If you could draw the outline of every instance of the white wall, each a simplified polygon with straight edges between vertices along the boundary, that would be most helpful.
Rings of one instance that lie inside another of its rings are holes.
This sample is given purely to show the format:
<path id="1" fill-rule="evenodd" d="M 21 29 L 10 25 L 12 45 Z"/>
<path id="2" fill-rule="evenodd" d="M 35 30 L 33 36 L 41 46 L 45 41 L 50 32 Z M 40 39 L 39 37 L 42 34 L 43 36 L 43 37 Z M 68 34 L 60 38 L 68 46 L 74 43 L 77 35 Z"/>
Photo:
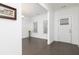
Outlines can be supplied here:
<path id="1" fill-rule="evenodd" d="M 20 4 L 16 3 L 18 4 L 10 3 L 6 3 L 6 4 L 15 8 L 17 8 L 17 19 L 16 20 L 4 19 L 0 18 L 0 55 L 6 55 L 4 54 L 11 55 L 16 55 L 20 54 L 18 55 L 22 54 L 22 49 L 21 45 L 22 47 L 21 34 L 21 18 L 20 17 L 21 13 L 20 15 L 21 9 L 20 8 Z"/>
<path id="2" fill-rule="evenodd" d="M 48 44 L 51 44 L 54 40 L 54 11 L 52 10 L 53 11 L 49 10 L 48 15 Z"/>
<path id="3" fill-rule="evenodd" d="M 47 37 L 48 35 L 44 33 L 43 32 L 43 21 L 46 20 L 47 20 L 47 13 L 39 15 L 38 15 L 32 18 L 32 37 L 40 38 L 47 39 Z M 33 32 L 33 22 L 37 22 L 38 24 L 38 32 L 36 33 Z"/>
<path id="4" fill-rule="evenodd" d="M 27 38 L 29 34 L 28 33 L 29 30 L 31 30 L 31 25 L 32 21 L 30 17 L 24 16 L 26 17 L 22 17 L 22 38 Z"/>
<path id="5" fill-rule="evenodd" d="M 58 35 L 58 20 L 63 17 L 71 17 L 72 21 L 72 43 L 75 44 L 79 45 L 79 7 L 69 7 L 71 8 L 66 8 L 59 10 L 55 12 L 55 25 L 54 23 L 55 27 L 54 25 L 55 32 L 54 30 L 55 39 L 53 40 L 58 41 L 60 40 L 57 39 Z"/>

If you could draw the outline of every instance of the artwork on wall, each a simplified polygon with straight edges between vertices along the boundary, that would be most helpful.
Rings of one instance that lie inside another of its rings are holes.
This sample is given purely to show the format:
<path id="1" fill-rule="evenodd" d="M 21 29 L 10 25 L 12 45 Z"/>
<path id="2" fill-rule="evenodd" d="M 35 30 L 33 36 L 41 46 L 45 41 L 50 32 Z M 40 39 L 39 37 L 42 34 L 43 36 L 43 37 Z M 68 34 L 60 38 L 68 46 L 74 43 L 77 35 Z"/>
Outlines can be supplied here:
<path id="1" fill-rule="evenodd" d="M 16 20 L 16 9 L 12 7 L 5 5 L 1 3 L 0 4 L 0 18 L 11 19 Z"/>
<path id="2" fill-rule="evenodd" d="M 38 26 L 37 22 L 34 22 L 33 24 L 34 28 L 33 30 L 35 34 L 36 33 L 37 33 L 38 28 L 37 30 L 38 27 L 36 26 Z"/>
<path id="3" fill-rule="evenodd" d="M 46 33 L 47 33 L 48 29 L 48 24 L 47 20 L 44 20 L 43 23 L 43 32 Z"/>
<path id="4" fill-rule="evenodd" d="M 64 19 L 60 19 L 60 25 L 68 25 L 69 23 L 69 18 L 62 18 Z"/>

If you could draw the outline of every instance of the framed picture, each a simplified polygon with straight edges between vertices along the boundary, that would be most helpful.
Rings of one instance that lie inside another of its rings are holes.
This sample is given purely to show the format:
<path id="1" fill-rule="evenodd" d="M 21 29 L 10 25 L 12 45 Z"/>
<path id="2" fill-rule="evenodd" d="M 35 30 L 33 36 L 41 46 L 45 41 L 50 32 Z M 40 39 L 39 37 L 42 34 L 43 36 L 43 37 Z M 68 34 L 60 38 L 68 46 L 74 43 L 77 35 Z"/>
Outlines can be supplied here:
<path id="1" fill-rule="evenodd" d="M 0 18 L 1 18 L 9 19 L 16 20 L 16 9 L 12 7 L 5 5 L 1 3 L 0 4 Z"/>
<path id="2" fill-rule="evenodd" d="M 38 27 L 37 22 L 34 22 L 33 24 L 34 26 L 34 30 L 33 28 L 34 33 L 37 33 L 37 29 L 38 31 L 37 27 L 38 29 L 37 25 Z"/>
<path id="3" fill-rule="evenodd" d="M 62 18 L 64 19 L 60 19 L 60 25 L 68 25 L 69 23 L 69 18 Z"/>
<path id="4" fill-rule="evenodd" d="M 47 34 L 48 28 L 48 24 L 47 20 L 44 20 L 43 23 L 43 33 Z"/>

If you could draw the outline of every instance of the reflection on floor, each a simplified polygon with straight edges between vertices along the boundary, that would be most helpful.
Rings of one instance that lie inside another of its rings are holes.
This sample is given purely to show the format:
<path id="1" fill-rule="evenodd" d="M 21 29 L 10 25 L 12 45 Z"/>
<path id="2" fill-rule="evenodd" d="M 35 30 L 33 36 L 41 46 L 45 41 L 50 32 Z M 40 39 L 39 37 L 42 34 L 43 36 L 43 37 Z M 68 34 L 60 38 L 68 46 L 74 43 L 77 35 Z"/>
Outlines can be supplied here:
<path id="1" fill-rule="evenodd" d="M 28 54 L 26 55 L 31 54 L 36 54 L 40 51 L 45 47 L 47 46 L 47 42 L 44 38 L 43 40 L 41 39 L 35 38 L 31 38 L 29 39 L 23 39 L 22 44 L 22 53 L 23 55 Z"/>
<path id="2" fill-rule="evenodd" d="M 32 38 L 28 39 L 23 39 L 22 44 L 22 54 L 25 55 L 79 55 L 79 48 L 75 45 L 61 42 L 53 42 L 51 45 L 47 45 L 47 40 L 44 39 L 44 40 L 36 38 Z"/>

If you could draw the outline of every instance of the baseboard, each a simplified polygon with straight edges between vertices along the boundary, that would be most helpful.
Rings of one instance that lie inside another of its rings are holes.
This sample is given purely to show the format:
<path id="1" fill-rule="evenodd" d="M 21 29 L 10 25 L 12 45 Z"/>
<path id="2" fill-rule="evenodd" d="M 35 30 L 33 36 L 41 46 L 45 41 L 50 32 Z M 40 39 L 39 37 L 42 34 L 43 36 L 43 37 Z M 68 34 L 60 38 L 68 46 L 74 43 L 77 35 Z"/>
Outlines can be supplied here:
<path id="1" fill-rule="evenodd" d="M 28 37 L 24 37 L 26 38 L 21 38 L 24 39 L 28 39 Z"/>
<path id="2" fill-rule="evenodd" d="M 60 42 L 70 44 L 74 45 L 78 47 L 79 47 L 79 45 L 77 44 L 65 42 L 59 41 L 52 41 L 55 42 Z"/>
<path id="3" fill-rule="evenodd" d="M 46 40 L 48 39 L 40 38 L 34 37 L 30 37 L 31 38 L 39 39 L 43 39 Z M 28 39 L 30 38 L 29 37 L 26 37 L 24 38 L 21 39 Z"/>
<path id="4" fill-rule="evenodd" d="M 48 42 L 48 45 L 50 45 L 54 42 L 56 41 L 51 41 L 53 42 Z"/>
<path id="5" fill-rule="evenodd" d="M 77 44 L 72 43 L 72 44 L 77 46 L 78 48 L 79 46 L 78 44 Z"/>
<path id="6" fill-rule="evenodd" d="M 30 37 L 33 38 L 38 39 L 42 39 L 47 40 L 47 39 L 35 37 Z"/>

